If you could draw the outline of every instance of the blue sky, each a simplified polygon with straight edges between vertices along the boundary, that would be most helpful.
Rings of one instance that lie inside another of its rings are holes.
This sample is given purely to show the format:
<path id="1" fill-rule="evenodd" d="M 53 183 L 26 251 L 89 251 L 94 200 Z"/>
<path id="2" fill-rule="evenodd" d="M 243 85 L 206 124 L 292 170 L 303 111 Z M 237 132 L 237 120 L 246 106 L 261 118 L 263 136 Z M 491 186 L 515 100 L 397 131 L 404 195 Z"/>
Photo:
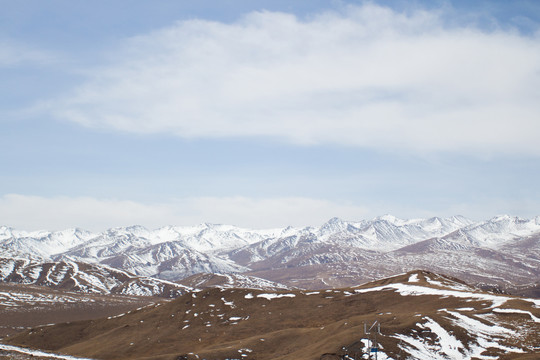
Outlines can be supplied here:
<path id="1" fill-rule="evenodd" d="M 207 222 L 256 227 L 317 225 L 334 216 L 355 221 L 388 213 L 404 218 L 461 215 L 480 220 L 504 213 L 526 217 L 538 216 L 540 168 L 540 4 L 535 1 L 350 1 L 91 1 L 36 1 L 0 1 L 0 176 L 0 223 L 22 229 L 58 229 L 77 226 L 93 230 L 138 223 L 153 228 L 168 224 L 185 225 Z"/>

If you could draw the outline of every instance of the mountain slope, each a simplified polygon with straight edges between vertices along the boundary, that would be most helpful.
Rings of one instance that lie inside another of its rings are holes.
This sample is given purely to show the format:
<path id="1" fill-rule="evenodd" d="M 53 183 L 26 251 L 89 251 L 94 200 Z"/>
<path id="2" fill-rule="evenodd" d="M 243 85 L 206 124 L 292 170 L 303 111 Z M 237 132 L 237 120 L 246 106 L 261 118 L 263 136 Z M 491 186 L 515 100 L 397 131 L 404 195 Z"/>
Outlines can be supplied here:
<path id="1" fill-rule="evenodd" d="M 184 295 L 171 302 L 142 309 L 123 316 L 106 319 L 63 324 L 26 331 L 8 340 L 9 344 L 43 349 L 99 359 L 284 359 L 336 359 L 347 354 L 359 358 L 363 351 L 367 351 L 367 341 L 377 339 L 373 346 L 379 347 L 379 359 L 411 357 L 417 359 L 465 359 L 493 357 L 502 359 L 525 358 L 538 353 L 540 340 L 540 301 L 484 293 L 456 279 L 423 271 L 417 271 L 357 287 L 319 291 L 290 290 L 283 292 L 273 292 L 243 289 L 208 289 Z M 375 324 L 381 325 L 372 327 L 370 334 L 364 334 L 364 324 Z"/>
<path id="2" fill-rule="evenodd" d="M 22 330 L 34 327 L 66 322 L 92 319 L 113 316 L 157 302 L 158 298 L 134 296 L 88 293 L 84 293 L 27 284 L 0 283 L 0 337 L 8 337 Z M 0 359 L 11 359 L 11 357 L 4 358 L 0 355 Z"/>
<path id="3" fill-rule="evenodd" d="M 201 273 L 186 278 L 180 281 L 180 283 L 193 288 L 202 289 L 214 287 L 225 288 L 236 288 L 253 289 L 270 291 L 275 290 L 288 290 L 291 288 L 282 284 L 251 276 L 236 274 Z"/>
<path id="4" fill-rule="evenodd" d="M 75 291 L 86 293 L 136 295 L 170 297 L 176 297 L 193 289 L 179 284 L 153 278 L 134 276 L 118 269 L 103 266 L 72 261 L 46 262 L 37 262 L 24 259 L 12 259 L 0 258 L 0 282 L 6 282 L 47 286 L 52 288 Z"/>

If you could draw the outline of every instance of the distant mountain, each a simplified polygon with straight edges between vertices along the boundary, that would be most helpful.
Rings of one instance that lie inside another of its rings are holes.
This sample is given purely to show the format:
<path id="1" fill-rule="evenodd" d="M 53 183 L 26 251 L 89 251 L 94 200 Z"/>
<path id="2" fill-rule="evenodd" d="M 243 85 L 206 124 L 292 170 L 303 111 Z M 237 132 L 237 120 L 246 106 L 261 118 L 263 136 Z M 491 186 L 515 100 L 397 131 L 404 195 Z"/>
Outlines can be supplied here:
<path id="1" fill-rule="evenodd" d="M 50 232 L 45 231 L 27 232 L 0 226 L 0 257 L 25 259 L 34 263 L 77 262 L 121 270 L 137 276 L 154 277 L 169 281 L 177 281 L 199 273 L 242 274 L 264 279 L 293 287 L 312 288 L 334 286 L 347 286 L 418 268 L 442 272 L 461 277 L 470 282 L 509 288 L 516 286 L 534 286 L 540 282 L 540 217 L 525 219 L 503 215 L 479 223 L 460 216 L 405 220 L 389 215 L 384 215 L 370 220 L 350 221 L 334 218 L 318 227 L 295 228 L 291 227 L 263 230 L 251 230 L 228 225 L 203 224 L 190 227 L 168 226 L 153 231 L 140 226 L 115 228 L 99 233 L 93 233 L 79 229 Z"/>

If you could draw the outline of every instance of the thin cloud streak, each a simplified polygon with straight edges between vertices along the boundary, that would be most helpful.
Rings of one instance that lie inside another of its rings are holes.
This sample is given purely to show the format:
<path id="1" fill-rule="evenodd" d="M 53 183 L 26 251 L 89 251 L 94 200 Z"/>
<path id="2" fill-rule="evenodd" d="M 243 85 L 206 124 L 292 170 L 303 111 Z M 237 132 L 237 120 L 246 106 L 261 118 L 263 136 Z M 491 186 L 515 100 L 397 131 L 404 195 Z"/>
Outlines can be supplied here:
<path id="1" fill-rule="evenodd" d="M 5 39 L 0 38 L 0 68 L 4 67 L 9 68 L 26 64 L 50 65 L 51 64 L 59 61 L 59 55 L 52 52 L 37 48 L 9 39 L 3 38 Z"/>
<path id="2" fill-rule="evenodd" d="M 306 20 L 285 13 L 253 12 L 230 24 L 201 20 L 182 21 L 170 27 L 127 40 L 124 47 L 111 55 L 115 59 L 94 70 L 88 80 L 64 98 L 51 101 L 43 106 L 56 117 L 86 126 L 138 133 L 172 133 L 184 138 L 246 137 L 273 137 L 304 145 L 327 143 L 422 153 L 443 151 L 486 154 L 509 153 L 540 155 L 540 144 L 534 135 L 540 133 L 540 102 L 540 36 L 523 36 L 511 30 L 484 31 L 473 26 L 445 26 L 444 10 L 433 11 L 419 10 L 405 14 L 372 4 L 345 7 L 342 12 L 323 13 Z"/>
<path id="3" fill-rule="evenodd" d="M 537 207 L 534 201 L 511 201 L 499 199 L 485 199 L 479 202 L 448 204 L 439 208 L 424 209 L 396 204 L 373 204 L 369 207 L 351 203 L 320 199 L 300 197 L 262 198 L 237 197 L 195 197 L 178 199 L 160 203 L 145 203 L 136 201 L 87 197 L 69 197 L 65 196 L 49 197 L 14 194 L 7 194 L 0 197 L 0 225 L 28 231 L 41 230 L 61 230 L 69 228 L 81 228 L 93 231 L 102 231 L 112 227 L 140 225 L 153 229 L 169 225 L 191 226 L 203 223 L 225 224 L 254 229 L 281 228 L 288 226 L 302 227 L 307 226 L 319 226 L 334 217 L 354 221 L 373 218 L 388 213 L 387 209 L 394 209 L 390 214 L 404 219 L 454 216 L 462 215 L 477 221 L 485 220 L 497 215 L 508 214 L 529 218 L 537 216 Z"/>
<path id="4" fill-rule="evenodd" d="M 0 214 L 1 224 L 23 230 L 57 230 L 76 227 L 97 231 L 119 226 L 142 225 L 152 229 L 168 225 L 193 225 L 203 223 L 229 224 L 251 228 L 271 228 L 276 227 L 318 225 L 335 216 L 353 219 L 360 219 L 368 213 L 367 209 L 359 206 L 334 202 L 326 200 L 296 197 L 255 199 L 243 197 L 204 197 L 179 199 L 166 203 L 158 203 L 148 204 L 132 201 L 113 199 L 100 199 L 89 197 L 46 197 L 15 194 L 8 194 L 0 197 Z"/>

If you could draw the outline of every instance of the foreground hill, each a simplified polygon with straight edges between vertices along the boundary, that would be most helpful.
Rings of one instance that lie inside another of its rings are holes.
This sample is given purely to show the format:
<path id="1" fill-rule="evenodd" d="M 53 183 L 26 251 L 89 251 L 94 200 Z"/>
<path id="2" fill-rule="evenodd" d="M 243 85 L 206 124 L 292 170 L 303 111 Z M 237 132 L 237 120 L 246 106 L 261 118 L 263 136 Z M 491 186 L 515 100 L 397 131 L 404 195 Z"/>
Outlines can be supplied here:
<path id="1" fill-rule="evenodd" d="M 277 291 L 225 288 L 210 288 L 185 294 L 172 301 L 158 304 L 119 316 L 87 321 L 80 321 L 31 329 L 3 341 L 8 344 L 35 348 L 98 359 L 338 359 L 346 354 L 352 359 L 360 359 L 368 344 L 367 337 L 376 338 L 379 350 L 379 359 L 393 358 L 436 359 L 465 359 L 482 358 L 533 359 L 540 351 L 540 301 L 482 292 L 456 279 L 423 271 L 416 271 L 356 287 L 314 291 L 295 290 Z M 364 335 L 364 324 L 374 325 L 370 335 Z"/>
<path id="2" fill-rule="evenodd" d="M 159 298 L 119 295 L 85 294 L 77 292 L 53 289 L 43 286 L 0 283 L 0 337 L 12 335 L 25 329 L 48 324 L 72 321 L 92 319 L 110 316 L 136 309 L 157 302 Z"/>

